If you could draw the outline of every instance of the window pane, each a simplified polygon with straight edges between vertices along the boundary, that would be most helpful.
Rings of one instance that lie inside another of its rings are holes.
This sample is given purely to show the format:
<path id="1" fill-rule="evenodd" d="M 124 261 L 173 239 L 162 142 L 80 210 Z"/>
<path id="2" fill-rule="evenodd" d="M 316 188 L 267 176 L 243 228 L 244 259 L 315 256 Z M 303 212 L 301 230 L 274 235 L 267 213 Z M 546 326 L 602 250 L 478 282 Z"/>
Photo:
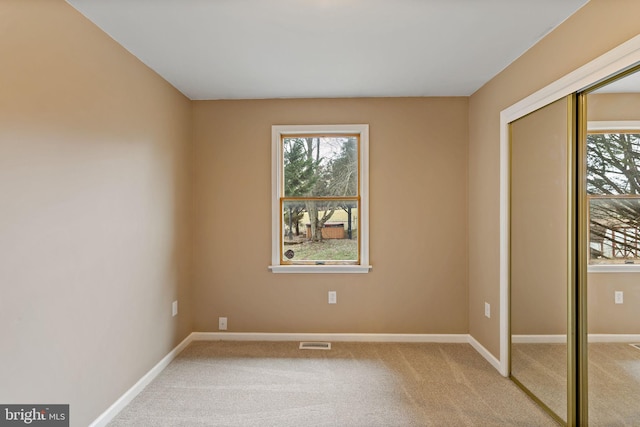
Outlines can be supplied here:
<path id="1" fill-rule="evenodd" d="M 593 133 L 587 135 L 587 193 L 592 194 L 640 194 L 640 133 Z"/>
<path id="2" fill-rule="evenodd" d="M 354 264 L 358 262 L 358 205 L 357 200 L 285 200 L 282 204 L 282 227 L 283 233 L 282 240 L 281 261 L 287 263 L 315 264 L 319 263 L 336 264 Z"/>
<path id="3" fill-rule="evenodd" d="M 590 199 L 590 258 L 592 264 L 619 264 L 640 262 L 640 197 L 595 197 Z"/>
<path id="4" fill-rule="evenodd" d="M 283 137 L 284 175 L 284 197 L 354 197 L 358 195 L 358 138 L 354 136 L 320 136 L 316 137 Z"/>

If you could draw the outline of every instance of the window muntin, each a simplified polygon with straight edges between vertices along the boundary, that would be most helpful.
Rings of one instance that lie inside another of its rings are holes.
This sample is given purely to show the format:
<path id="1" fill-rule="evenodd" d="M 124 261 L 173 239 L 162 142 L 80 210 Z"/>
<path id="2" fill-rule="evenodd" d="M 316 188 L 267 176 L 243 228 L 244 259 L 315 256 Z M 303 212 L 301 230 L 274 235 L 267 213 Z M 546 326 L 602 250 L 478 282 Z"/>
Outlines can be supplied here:
<path id="1" fill-rule="evenodd" d="M 272 263 L 269 270 L 276 273 L 297 273 L 301 272 L 328 273 L 367 273 L 371 267 L 368 260 L 368 125 L 349 125 L 303 126 L 272 126 Z"/>
<path id="2" fill-rule="evenodd" d="M 614 129 L 587 133 L 587 189 L 589 204 L 589 261 L 591 265 L 640 264 L 640 131 L 634 130 L 615 131 Z"/>

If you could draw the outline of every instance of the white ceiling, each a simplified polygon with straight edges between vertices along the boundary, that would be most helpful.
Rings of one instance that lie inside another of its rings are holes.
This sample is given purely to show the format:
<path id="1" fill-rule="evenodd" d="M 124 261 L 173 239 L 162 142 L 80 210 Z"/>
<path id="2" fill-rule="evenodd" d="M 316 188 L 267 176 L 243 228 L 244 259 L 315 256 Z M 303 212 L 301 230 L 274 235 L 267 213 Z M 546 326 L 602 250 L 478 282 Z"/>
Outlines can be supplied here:
<path id="1" fill-rule="evenodd" d="M 191 99 L 428 96 L 469 96 L 589 0 L 66 0 L 123 46 Z"/>
<path id="2" fill-rule="evenodd" d="M 637 71 L 632 74 L 626 76 L 620 79 L 614 81 L 594 91 L 593 93 L 636 93 L 640 92 L 640 72 Z"/>

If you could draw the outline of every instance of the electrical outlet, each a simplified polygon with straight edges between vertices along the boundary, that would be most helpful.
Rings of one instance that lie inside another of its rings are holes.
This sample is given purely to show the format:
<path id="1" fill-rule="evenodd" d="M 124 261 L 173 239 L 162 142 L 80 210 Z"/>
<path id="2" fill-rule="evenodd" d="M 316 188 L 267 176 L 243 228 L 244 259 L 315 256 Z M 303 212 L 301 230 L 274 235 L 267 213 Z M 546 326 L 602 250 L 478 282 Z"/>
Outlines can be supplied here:
<path id="1" fill-rule="evenodd" d="M 623 296 L 623 291 L 615 291 L 614 296 L 615 305 L 616 304 L 623 304 L 624 297 Z"/>
<path id="2" fill-rule="evenodd" d="M 490 318 L 491 316 L 490 308 L 490 304 L 486 302 L 485 303 L 485 311 L 484 313 L 485 317 Z"/>
<path id="3" fill-rule="evenodd" d="M 172 316 L 174 316 L 175 317 L 178 313 L 178 301 L 176 300 L 177 301 L 173 301 L 172 306 Z"/>
<path id="4" fill-rule="evenodd" d="M 227 318 L 225 317 L 219 317 L 219 330 L 227 330 Z"/>
<path id="5" fill-rule="evenodd" d="M 331 304 L 337 304 L 337 292 L 335 291 L 329 291 L 328 294 L 328 303 Z"/>

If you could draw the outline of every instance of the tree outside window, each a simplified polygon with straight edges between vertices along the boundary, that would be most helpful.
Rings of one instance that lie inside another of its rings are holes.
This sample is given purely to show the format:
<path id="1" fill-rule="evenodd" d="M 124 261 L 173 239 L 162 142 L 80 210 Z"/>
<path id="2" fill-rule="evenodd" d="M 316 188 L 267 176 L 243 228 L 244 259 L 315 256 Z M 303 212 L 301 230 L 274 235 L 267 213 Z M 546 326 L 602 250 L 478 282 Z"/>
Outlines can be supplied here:
<path id="1" fill-rule="evenodd" d="M 589 201 L 590 247 L 590 264 L 632 264 L 640 261 L 640 131 L 611 132 L 588 133 L 587 138 L 587 190 Z"/>
<path id="2" fill-rule="evenodd" d="M 360 199 L 358 189 L 358 149 L 359 139 L 358 135 L 310 135 L 290 135 L 282 138 L 283 170 L 282 224 L 282 263 L 335 263 L 357 263 L 359 258 L 358 243 L 358 211 Z"/>

